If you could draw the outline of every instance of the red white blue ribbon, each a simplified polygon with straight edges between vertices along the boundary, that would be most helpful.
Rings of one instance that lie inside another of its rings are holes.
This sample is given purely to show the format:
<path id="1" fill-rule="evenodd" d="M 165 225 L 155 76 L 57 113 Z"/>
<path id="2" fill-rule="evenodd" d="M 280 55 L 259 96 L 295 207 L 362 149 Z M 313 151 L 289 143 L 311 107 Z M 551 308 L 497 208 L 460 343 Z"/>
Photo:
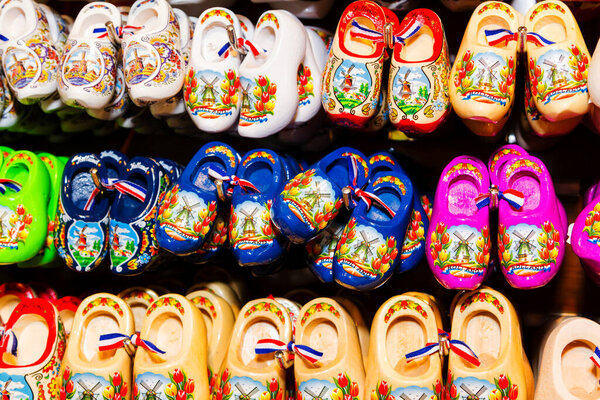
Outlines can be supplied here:
<path id="1" fill-rule="evenodd" d="M 1 34 L 0 35 L 0 40 L 3 41 L 9 41 L 9 38 Z"/>
<path id="2" fill-rule="evenodd" d="M 5 194 L 6 192 L 6 188 L 11 189 L 16 192 L 18 192 L 21 190 L 22 186 L 20 183 L 13 180 L 7 179 L 0 179 L 0 194 Z"/>
<path id="3" fill-rule="evenodd" d="M 146 198 L 147 192 L 145 188 L 137 184 L 130 181 L 113 178 L 106 179 L 100 179 L 100 183 L 104 189 L 112 191 L 115 190 L 123 194 L 129 195 L 142 202 L 144 202 Z M 101 189 L 96 187 L 92 192 L 84 208 L 85 211 L 90 210 L 94 203 L 95 198 L 101 191 Z"/>
<path id="4" fill-rule="evenodd" d="M 137 332 L 130 336 L 119 333 L 112 333 L 108 334 L 100 335 L 99 340 L 99 351 L 104 351 L 113 350 L 124 347 L 126 343 L 130 343 L 136 347 L 141 347 L 150 352 L 160 354 L 165 354 L 165 352 L 149 341 L 142 339 Z"/>
<path id="5" fill-rule="evenodd" d="M 380 198 L 374 193 L 365 191 L 357 187 L 357 182 L 359 171 L 357 158 L 351 155 L 348 157 L 349 165 L 349 169 L 351 173 L 352 180 L 349 186 L 351 190 L 352 189 L 354 197 L 358 198 L 358 199 L 364 201 L 369 209 L 374 201 L 379 205 L 393 218 L 395 217 L 395 212 Z M 352 200 L 355 206 L 357 202 L 353 200 Z"/>
<path id="6" fill-rule="evenodd" d="M 352 21 L 350 31 L 350 37 L 355 38 L 369 40 L 376 43 L 385 43 L 384 33 L 368 28 L 360 24 L 356 21 Z M 405 45 L 407 39 L 415 35 L 419 31 L 423 24 L 414 18 L 398 35 L 392 35 L 393 44 L 390 45 L 394 46 L 397 44 Z"/>
<path id="7" fill-rule="evenodd" d="M 224 182 L 228 183 L 233 186 L 239 186 L 246 191 L 249 189 L 251 189 L 260 194 L 260 190 L 253 184 L 249 181 L 245 179 L 240 178 L 235 175 L 227 176 L 212 168 L 209 168 L 208 173 L 209 176 L 214 179 L 220 180 Z M 228 194 L 231 194 L 232 188 L 228 188 Z"/>
<path id="8" fill-rule="evenodd" d="M 484 30 L 487 42 L 490 46 L 494 46 L 500 44 L 504 42 L 506 44 L 511 41 L 518 41 L 520 34 L 519 32 L 514 32 L 508 29 L 504 29 L 500 28 L 502 29 Z M 534 32 L 526 32 L 526 41 L 533 43 L 541 47 L 550 45 L 555 43 L 545 38 L 539 34 Z"/>
<path id="9" fill-rule="evenodd" d="M 237 38 L 237 44 L 238 48 L 244 48 L 252 53 L 255 57 L 262 53 L 267 53 L 267 49 L 260 49 L 254 44 L 249 40 L 244 38 Z M 225 58 L 229 55 L 228 51 L 232 46 L 230 42 L 226 42 L 221 48 L 218 52 L 218 55 Z"/>
<path id="10" fill-rule="evenodd" d="M 545 38 L 539 34 L 534 32 L 527 32 L 527 42 L 530 42 L 535 44 L 540 47 L 551 45 L 556 43 Z"/>
<path id="11" fill-rule="evenodd" d="M 497 204 L 497 199 L 501 199 L 507 201 L 513 208 L 517 210 L 521 209 L 524 204 L 525 200 L 524 195 L 522 192 L 512 189 L 508 189 L 503 192 L 494 187 L 492 187 L 487 193 L 481 194 L 474 199 L 479 210 L 480 209 L 491 204 L 495 207 Z"/>
<path id="12" fill-rule="evenodd" d="M 18 341 L 16 336 L 14 332 L 10 329 L 6 330 L 2 329 L 0 332 L 0 353 L 8 353 L 14 356 L 17 356 Z"/>
<path id="13" fill-rule="evenodd" d="M 438 353 L 445 355 L 450 351 L 451 351 L 475 366 L 479 366 L 480 362 L 477 356 L 467 344 L 459 340 L 451 339 L 451 334 L 442 330 L 438 330 L 438 335 L 439 341 L 435 343 L 427 343 L 425 347 L 416 351 L 409 353 L 405 355 L 407 362 L 415 361 L 415 360 Z"/>
<path id="14" fill-rule="evenodd" d="M 95 37 L 97 38 L 107 38 L 108 36 L 108 29 L 105 27 L 97 27 L 99 28 L 94 28 L 92 33 L 97 36 Z"/>
<path id="15" fill-rule="evenodd" d="M 594 351 L 592 356 L 590 358 L 595 365 L 599 368 L 600 368 L 600 348 L 596 347 Z"/>
<path id="16" fill-rule="evenodd" d="M 274 339 L 262 339 L 257 342 L 255 349 L 255 354 L 268 354 L 280 351 L 286 351 L 291 353 L 300 355 L 301 357 L 314 364 L 314 363 L 318 362 L 323 355 L 324 354 L 308 346 L 296 344 L 292 341 L 286 344 L 285 342 Z"/>

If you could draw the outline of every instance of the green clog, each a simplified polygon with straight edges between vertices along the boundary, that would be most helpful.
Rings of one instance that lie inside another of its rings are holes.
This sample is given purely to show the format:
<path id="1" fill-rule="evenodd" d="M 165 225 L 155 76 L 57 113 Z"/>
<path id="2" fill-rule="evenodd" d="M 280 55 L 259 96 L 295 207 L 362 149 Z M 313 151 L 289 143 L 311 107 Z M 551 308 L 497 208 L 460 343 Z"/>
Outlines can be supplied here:
<path id="1" fill-rule="evenodd" d="M 19 263 L 18 267 L 27 268 L 39 266 L 48 267 L 58 266 L 60 263 L 57 256 L 57 251 L 54 244 L 54 223 L 58 206 L 58 201 L 60 194 L 62 176 L 65 165 L 61 158 L 48 153 L 38 153 L 37 155 L 44 164 L 50 177 L 50 194 L 47 206 L 48 220 L 46 240 L 40 252 L 33 258 L 25 262 Z"/>
<path id="2" fill-rule="evenodd" d="M 47 207 L 50 194 L 50 177 L 44 164 L 34 153 L 27 151 L 17 151 L 5 162 L 0 174 L 0 264 L 9 264 L 21 262 L 31 259 L 39 252 L 46 240 L 48 220 Z"/>
<path id="3" fill-rule="evenodd" d="M 0 169 L 4 164 L 15 151 L 12 148 L 4 146 L 0 146 Z"/>

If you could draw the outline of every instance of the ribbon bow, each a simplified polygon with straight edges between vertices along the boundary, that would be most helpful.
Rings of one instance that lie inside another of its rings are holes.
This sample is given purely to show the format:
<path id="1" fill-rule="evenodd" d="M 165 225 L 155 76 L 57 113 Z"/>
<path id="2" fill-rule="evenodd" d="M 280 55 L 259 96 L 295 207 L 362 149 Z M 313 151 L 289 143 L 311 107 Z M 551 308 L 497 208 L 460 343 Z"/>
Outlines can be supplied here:
<path id="1" fill-rule="evenodd" d="M 244 48 L 252 53 L 255 57 L 262 53 L 267 53 L 267 49 L 258 49 L 250 40 L 243 38 L 238 38 L 236 43 L 238 48 Z M 218 54 L 220 57 L 227 58 L 229 54 L 229 50 L 232 46 L 231 42 L 227 42 L 219 49 Z"/>
<path id="2" fill-rule="evenodd" d="M 538 46 L 547 46 L 555 43 L 534 32 L 527 32 L 524 27 L 520 27 L 520 32 L 514 32 L 508 29 L 502 29 L 504 28 L 490 30 L 486 29 L 485 32 L 486 40 L 490 46 L 494 46 L 503 42 L 506 44 L 511 41 L 518 41 L 521 34 L 525 34 L 525 40 L 535 44 Z"/>
<path id="3" fill-rule="evenodd" d="M 209 168 L 208 173 L 209 176 L 214 179 L 223 181 L 228 183 L 233 186 L 239 186 L 246 191 L 249 189 L 251 189 L 260 194 L 260 190 L 253 184 L 249 181 L 245 179 L 240 178 L 235 175 L 228 176 L 212 168 Z M 231 194 L 232 188 L 227 189 L 228 194 Z"/>
<path id="4" fill-rule="evenodd" d="M 274 339 L 262 339 L 257 342 L 255 350 L 255 354 L 267 354 L 280 351 L 282 352 L 287 351 L 291 353 L 300 355 L 301 357 L 314 364 L 323 356 L 323 353 L 313 349 L 308 346 L 296 344 L 292 341 L 286 344 L 285 342 Z"/>
<path id="5" fill-rule="evenodd" d="M 134 26 L 126 25 L 124 26 L 115 27 L 114 30 L 117 37 L 122 38 L 124 34 L 132 35 L 136 31 L 143 27 L 138 26 Z M 109 38 L 109 33 L 107 27 L 97 27 L 99 28 L 94 28 L 92 33 L 99 39 L 104 38 Z"/>
<path id="6" fill-rule="evenodd" d="M 506 201 L 514 208 L 518 210 L 522 208 L 525 200 L 522 192 L 512 189 L 505 190 L 504 192 L 499 190 L 495 185 L 492 185 L 487 193 L 479 194 L 475 199 L 476 204 L 479 210 L 480 209 L 486 206 L 490 205 L 494 208 L 496 208 L 498 203 L 498 198 Z"/>
<path id="7" fill-rule="evenodd" d="M 22 186 L 19 182 L 13 180 L 7 179 L 0 179 L 0 194 L 5 194 L 6 192 L 6 188 L 11 189 L 16 192 L 18 192 L 21 190 Z"/>
<path id="8" fill-rule="evenodd" d="M 99 351 L 103 351 L 112 350 L 124 347 L 129 343 L 136 347 L 141 347 L 150 352 L 160 354 L 165 354 L 165 352 L 149 341 L 141 338 L 137 332 L 130 336 L 119 333 L 111 333 L 109 334 L 100 335 L 99 340 Z"/>
<path id="9" fill-rule="evenodd" d="M 3 327 L 0 331 L 0 353 L 8 353 L 16 357 L 17 355 L 18 340 L 14 332 L 10 329 L 4 330 Z"/>
<path id="10" fill-rule="evenodd" d="M 438 342 L 432 343 L 427 343 L 425 347 L 405 355 L 407 362 L 409 362 L 438 353 L 444 356 L 448 354 L 451 351 L 475 366 L 479 366 L 480 362 L 477 356 L 467 344 L 457 339 L 451 339 L 451 334 L 439 329 L 438 332 Z"/>
<path id="11" fill-rule="evenodd" d="M 137 184 L 130 181 L 113 178 L 109 178 L 107 179 L 100 179 L 100 184 L 102 188 L 111 191 L 115 190 L 123 194 L 129 195 L 135 198 L 141 202 L 144 202 L 146 198 L 147 192 L 145 188 Z M 101 188 L 95 187 L 89 197 L 84 207 L 86 211 L 90 210 L 94 203 L 96 196 L 101 192 Z"/>
<path id="12" fill-rule="evenodd" d="M 384 43 L 390 47 L 394 47 L 397 44 L 405 45 L 407 39 L 415 35 L 419 31 L 423 24 L 414 18 L 398 35 L 392 35 L 391 39 L 392 43 L 388 44 L 386 42 L 384 33 L 368 28 L 360 24 L 356 21 L 352 21 L 351 25 L 350 34 L 352 38 L 355 38 L 369 40 L 375 43 Z"/>
<path id="13" fill-rule="evenodd" d="M 358 166 L 358 162 L 356 157 L 348 156 L 349 168 L 352 178 L 349 187 L 352 191 L 355 197 L 365 202 L 365 203 L 369 209 L 374 201 L 377 203 L 393 218 L 395 217 L 395 213 L 390 207 L 386 205 L 384 201 L 376 195 L 374 193 L 365 191 L 357 187 L 357 182 L 359 170 Z M 356 205 L 356 201 L 353 200 L 353 204 Z"/>

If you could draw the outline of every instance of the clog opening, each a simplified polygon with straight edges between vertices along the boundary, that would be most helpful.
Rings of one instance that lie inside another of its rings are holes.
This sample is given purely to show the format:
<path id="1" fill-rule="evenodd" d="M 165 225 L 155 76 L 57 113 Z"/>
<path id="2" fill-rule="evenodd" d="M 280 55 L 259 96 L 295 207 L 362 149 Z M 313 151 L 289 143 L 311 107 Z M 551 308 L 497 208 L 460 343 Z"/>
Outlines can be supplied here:
<path id="1" fill-rule="evenodd" d="M 416 62 L 428 60 L 433 56 L 434 48 L 434 37 L 433 33 L 429 27 L 424 24 L 415 35 L 406 40 L 406 44 L 402 46 L 401 55 L 402 60 L 410 62 Z"/>
<path id="2" fill-rule="evenodd" d="M 557 16 L 550 15 L 541 18 L 535 23 L 534 28 L 534 32 L 551 41 L 556 43 L 560 42 L 565 41 L 567 36 L 565 23 L 562 19 Z"/>
<path id="3" fill-rule="evenodd" d="M 380 198 L 385 205 L 395 212 L 399 210 L 402 202 L 401 195 L 395 190 L 392 188 L 387 187 L 376 190 L 376 195 Z M 377 202 L 373 202 L 367 213 L 366 217 L 372 221 L 383 222 L 392 221 L 392 216 Z"/>
<path id="4" fill-rule="evenodd" d="M 424 347 L 427 342 L 426 335 L 426 329 L 420 320 L 411 316 L 402 316 L 393 320 L 388 326 L 386 334 L 386 351 L 389 363 L 394 370 L 404 376 L 415 377 L 423 375 L 430 368 L 430 357 L 424 357 L 408 364 L 405 355 L 406 354 Z"/>
<path id="5" fill-rule="evenodd" d="M 21 300 L 17 296 L 13 295 L 4 295 L 0 300 L 0 323 L 5 324 L 14 310 Z"/>
<path id="6" fill-rule="evenodd" d="M 274 172 L 270 162 L 262 161 L 254 161 L 244 172 L 242 178 L 247 180 L 254 184 L 261 193 L 267 192 L 270 190 L 271 186 L 275 184 L 274 179 Z"/>
<path id="7" fill-rule="evenodd" d="M 132 312 L 134 320 L 135 330 L 137 331 L 141 331 L 146 313 L 148 305 L 144 303 L 140 302 L 133 303 L 128 304 Z"/>
<path id="8" fill-rule="evenodd" d="M 253 41 L 259 51 L 259 55 L 255 57 L 250 53 L 249 53 L 244 60 L 244 67 L 250 69 L 259 67 L 267 61 L 268 55 L 275 45 L 277 34 L 274 28 L 267 25 L 263 25 L 260 30 L 256 31 Z M 266 53 L 262 52 L 262 49 L 266 50 Z"/>
<path id="9" fill-rule="evenodd" d="M 151 326 L 148 332 L 148 340 L 156 345 L 160 349 L 166 352 L 159 357 L 161 357 L 166 360 L 174 360 L 179 356 L 182 350 L 183 336 L 183 323 L 180 317 L 176 313 L 167 311 L 159 315 L 152 321 Z M 144 352 L 147 358 L 152 353 Z"/>
<path id="10" fill-rule="evenodd" d="M 158 8 L 147 8 L 142 11 L 134 16 L 134 21 L 131 21 L 132 25 L 137 26 L 142 26 L 144 30 L 154 30 L 160 28 L 159 23 L 159 19 Z"/>
<path id="11" fill-rule="evenodd" d="M 351 25 L 349 23 L 345 32 L 342 40 L 345 48 L 349 51 L 359 56 L 368 57 L 373 55 L 377 48 L 374 41 L 351 36 L 352 29 L 350 29 Z M 370 19 L 363 17 L 358 17 L 353 20 L 359 24 L 371 30 L 376 31 L 378 30 L 374 23 Z"/>
<path id="12" fill-rule="evenodd" d="M 255 352 L 257 342 L 261 339 L 273 339 L 280 340 L 280 336 L 278 328 L 271 320 L 264 318 L 257 318 L 247 323 L 241 334 L 242 338 L 242 342 L 239 348 L 238 357 L 245 366 L 252 368 L 265 368 L 275 361 L 273 354 L 265 354 L 257 355 Z"/>
<path id="13" fill-rule="evenodd" d="M 67 193 L 76 207 L 83 210 L 91 194 L 95 187 L 93 180 L 88 168 L 86 169 L 81 169 L 76 172 L 71 180 L 70 189 L 70 193 Z"/>
<path id="14" fill-rule="evenodd" d="M 477 42 L 481 45 L 485 46 L 489 46 L 486 36 L 485 31 L 487 30 L 506 29 L 510 30 L 510 26 L 506 20 L 498 16 L 489 16 L 484 18 L 479 22 L 477 30 Z M 502 41 L 494 47 L 507 47 L 507 43 L 513 43 L 515 42 L 510 42 Z"/>
<path id="15" fill-rule="evenodd" d="M 59 314 L 60 318 L 63 323 L 63 326 L 67 335 L 71 332 L 71 330 L 75 313 L 74 311 L 70 310 L 63 310 L 59 312 Z"/>
<path id="16" fill-rule="evenodd" d="M 501 343 L 501 326 L 499 321 L 496 316 L 491 313 L 486 311 L 472 313 L 466 322 L 466 327 L 463 333 L 464 335 L 463 341 L 468 344 L 478 357 L 481 363 L 480 367 L 475 367 L 464 359 L 459 358 L 465 368 L 477 368 L 481 370 L 491 367 L 500 355 Z"/>
<path id="17" fill-rule="evenodd" d="M 136 172 L 128 176 L 126 179 L 146 189 L 147 191 L 146 198 L 143 202 L 132 196 L 125 194 L 120 194 L 119 200 L 112 206 L 118 207 L 121 218 L 126 219 L 131 219 L 140 216 L 151 196 L 153 189 L 150 181 L 151 177 L 148 175 Z M 155 184 L 161 184 L 158 180 Z"/>
<path id="18" fill-rule="evenodd" d="M 527 171 L 519 171 L 511 176 L 509 182 L 509 187 L 524 194 L 525 201 L 521 211 L 535 210 L 539 206 L 541 199 L 541 184 L 538 177 L 534 173 Z"/>
<path id="19" fill-rule="evenodd" d="M 119 170 L 114 166 L 107 162 L 105 164 L 107 173 L 107 177 L 115 179 L 119 178 Z"/>
<path id="20" fill-rule="evenodd" d="M 207 310 L 203 308 L 198 308 L 201 313 L 203 317 L 206 328 L 207 336 L 207 343 L 209 343 L 209 347 L 211 348 L 215 344 L 211 342 L 213 335 L 213 320 L 211 315 Z"/>
<path id="21" fill-rule="evenodd" d="M 19 343 L 26 344 L 19 346 L 16 359 L 7 353 L 3 353 L 3 361 L 8 364 L 23 366 L 31 365 L 39 361 L 45 352 L 49 334 L 49 329 L 46 320 L 39 315 L 33 314 L 23 314 L 13 326 L 12 329 L 16 336 Z"/>
<path id="22" fill-rule="evenodd" d="M 215 191 L 216 187 L 212 178 L 208 174 L 210 168 L 215 169 L 216 166 L 218 166 L 217 170 L 221 169 L 225 172 L 227 170 L 226 166 L 224 162 L 221 158 L 214 156 L 208 156 L 203 158 L 196 168 L 194 172 L 195 177 L 193 183 L 198 188 L 208 191 Z"/>
<path id="23" fill-rule="evenodd" d="M 89 38 L 94 36 L 94 29 L 99 28 L 105 28 L 106 22 L 110 21 L 109 14 L 105 12 L 94 12 L 94 13 L 85 17 L 81 24 L 78 24 L 80 29 L 81 27 L 84 32 L 75 32 L 75 33 Z"/>
<path id="24" fill-rule="evenodd" d="M 328 177 L 336 184 L 341 187 L 347 186 L 350 181 L 350 175 L 348 157 L 340 157 L 326 167 L 325 172 Z M 360 172 L 360 168 L 359 166 L 359 174 Z"/>
<path id="25" fill-rule="evenodd" d="M 304 330 L 303 335 L 303 344 L 323 353 L 323 354 L 318 365 L 326 365 L 335 360 L 338 355 L 339 339 L 339 334 L 335 324 L 331 321 L 324 318 L 319 318 L 311 321 Z M 312 368 L 317 368 L 314 364 L 307 362 L 303 364 Z M 346 349 L 346 351 L 353 351 L 356 349 Z"/>
<path id="26" fill-rule="evenodd" d="M 201 50 L 202 58 L 208 62 L 218 62 L 223 59 L 218 54 L 219 50 L 229 41 L 226 27 L 222 21 L 214 21 L 203 27 L 202 32 Z M 220 81 L 216 83 L 220 85 Z"/>
<path id="27" fill-rule="evenodd" d="M 0 25 L 4 34 L 9 34 L 9 37 L 18 38 L 24 36 L 28 32 L 28 28 L 30 28 L 27 23 L 27 17 L 25 12 L 22 8 L 18 7 L 13 7 L 1 14 L 3 18 L 0 19 Z"/>
<path id="28" fill-rule="evenodd" d="M 26 182 L 29 174 L 29 169 L 27 165 L 23 163 L 15 163 L 8 168 L 4 174 L 4 177 L 7 179 L 13 180 L 23 184 Z"/>
<path id="29" fill-rule="evenodd" d="M 600 398 L 600 390 L 598 387 L 598 381 L 600 378 L 600 371 L 590 359 L 590 354 L 594 352 L 595 345 L 589 342 L 581 340 L 570 342 L 563 350 L 561 356 L 561 363 L 562 379 L 569 392 L 578 399 L 582 399 L 591 400 Z"/>
<path id="30" fill-rule="evenodd" d="M 93 313 L 85 319 L 84 325 L 81 333 L 82 337 L 80 344 L 79 356 L 86 362 L 110 362 L 112 358 L 115 354 L 116 350 L 99 351 L 99 337 L 104 334 L 115 333 L 121 333 L 119 324 L 113 315 L 105 311 L 98 311 Z"/>
<path id="31" fill-rule="evenodd" d="M 476 214 L 478 210 L 477 206 L 473 200 L 479 195 L 479 184 L 475 179 L 469 175 L 461 175 L 452 179 L 448 187 L 447 202 L 449 212 L 455 215 L 466 215 L 470 216 Z"/>

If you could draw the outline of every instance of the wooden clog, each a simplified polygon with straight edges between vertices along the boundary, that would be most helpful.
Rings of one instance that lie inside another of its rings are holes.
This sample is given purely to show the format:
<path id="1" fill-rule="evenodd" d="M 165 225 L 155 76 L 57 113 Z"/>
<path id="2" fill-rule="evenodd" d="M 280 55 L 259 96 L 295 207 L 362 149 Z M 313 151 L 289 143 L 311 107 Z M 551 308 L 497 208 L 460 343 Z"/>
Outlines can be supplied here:
<path id="1" fill-rule="evenodd" d="M 67 399 L 77 399 L 82 398 L 93 399 L 102 396 L 113 399 L 117 394 L 123 398 L 128 399 L 131 392 L 131 375 L 132 359 L 124 347 L 107 350 L 100 350 L 100 335 L 117 333 L 129 336 L 134 333 L 134 321 L 131 311 L 125 302 L 118 297 L 107 293 L 99 293 L 88 297 L 82 301 L 74 317 L 71 332 L 61 368 L 61 375 L 60 391 L 64 393 Z"/>
<path id="2" fill-rule="evenodd" d="M 338 296 L 333 299 L 342 305 L 350 315 L 356 326 L 360 344 L 363 363 L 366 370 L 367 365 L 370 337 L 370 329 L 366 322 L 361 311 L 358 307 L 352 300 L 339 296 Z"/>
<path id="3" fill-rule="evenodd" d="M 241 306 L 241 302 L 236 293 L 231 286 L 224 282 L 214 281 L 212 282 L 200 282 L 194 285 L 189 289 L 188 293 L 198 290 L 207 290 L 217 295 L 225 300 L 230 306 L 236 319 L 240 311 Z"/>
<path id="4" fill-rule="evenodd" d="M 365 398 L 384 400 L 391 398 L 411 399 L 428 398 L 432 396 L 440 396 L 442 391 L 442 361 L 437 353 L 408 363 L 405 355 L 413 351 L 423 348 L 426 344 L 438 341 L 438 329 L 442 328 L 438 321 L 439 311 L 435 311 L 430 305 L 431 300 L 428 295 L 420 294 L 404 294 L 391 298 L 382 305 L 377 312 L 372 323 L 365 391 Z"/>
<path id="5" fill-rule="evenodd" d="M 74 318 L 81 301 L 79 298 L 71 296 L 65 296 L 54 301 L 54 305 L 57 309 L 59 313 L 59 316 L 62 322 L 67 340 L 69 336 L 72 329 Z"/>
<path id="6" fill-rule="evenodd" d="M 134 320 L 135 331 L 138 332 L 141 330 L 147 309 L 159 296 L 156 291 L 148 288 L 138 287 L 131 287 L 120 292 L 117 296 L 125 301 L 130 308 L 132 312 Z"/>
<path id="7" fill-rule="evenodd" d="M 272 353 L 268 354 L 256 354 L 257 342 L 261 339 L 274 339 L 287 344 L 292 340 L 292 330 L 291 321 L 288 313 L 282 305 L 274 300 L 264 298 L 249 302 L 242 308 L 234 326 L 228 352 L 220 372 L 219 383 L 213 393 L 213 397 L 227 399 L 231 398 L 249 400 L 281 400 L 286 390 L 286 371 Z"/>
<path id="8" fill-rule="evenodd" d="M 22 300 L 35 298 L 36 294 L 32 288 L 28 285 L 12 282 L 8 282 L 0 285 L 0 326 L 3 326 L 9 319 L 14 309 Z"/>
<path id="9" fill-rule="evenodd" d="M 361 398 L 365 379 L 364 365 L 356 326 L 349 313 L 335 300 L 328 298 L 317 298 L 305 304 L 300 312 L 300 318 L 296 326 L 296 343 L 308 346 L 324 354 L 315 365 L 301 357 L 296 357 L 294 367 L 297 386 L 297 399 L 307 399 L 357 400 Z"/>
<path id="10" fill-rule="evenodd" d="M 529 398 L 528 382 L 531 377 L 531 368 L 524 355 L 518 318 L 513 306 L 501 293 L 489 288 L 484 288 L 463 294 L 457 302 L 452 315 L 452 338 L 466 343 L 478 357 L 480 365 L 475 366 L 452 351 L 449 356 L 447 385 L 451 394 L 455 393 L 462 398 L 484 396 L 496 399 L 524 400 Z"/>
<path id="11" fill-rule="evenodd" d="M 206 329 L 201 312 L 185 297 L 175 294 L 168 294 L 160 297 L 150 305 L 146 312 L 146 316 L 140 334 L 140 338 L 151 343 L 164 353 L 155 352 L 145 347 L 138 347 L 135 359 L 133 373 L 134 377 L 133 398 L 138 400 L 138 395 L 145 399 L 151 398 L 171 400 L 182 399 L 207 399 L 209 395 L 207 373 L 207 352 Z"/>

